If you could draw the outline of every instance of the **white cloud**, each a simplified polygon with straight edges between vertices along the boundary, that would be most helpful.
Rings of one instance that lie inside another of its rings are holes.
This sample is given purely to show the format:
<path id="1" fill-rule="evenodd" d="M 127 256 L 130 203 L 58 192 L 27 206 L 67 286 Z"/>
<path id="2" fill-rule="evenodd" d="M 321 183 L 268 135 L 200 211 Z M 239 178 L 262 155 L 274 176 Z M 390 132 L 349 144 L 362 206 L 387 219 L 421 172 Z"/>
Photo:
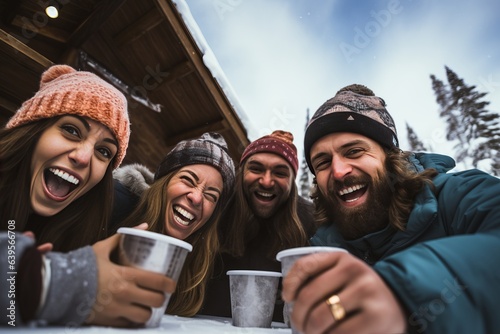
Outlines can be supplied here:
<path id="1" fill-rule="evenodd" d="M 486 99 L 492 100 L 491 110 L 499 111 L 500 69 L 498 62 L 499 51 L 497 39 L 499 5 L 493 0 L 461 1 L 377 1 L 370 7 L 359 8 L 358 12 L 366 21 L 345 16 L 338 6 L 345 3 L 334 1 L 265 1 L 221 0 L 205 1 L 187 0 L 203 33 L 257 131 L 250 134 L 251 141 L 279 127 L 294 133 L 301 158 L 306 108 L 312 113 L 327 99 L 333 96 L 339 88 L 352 83 L 366 84 L 387 101 L 389 110 L 395 119 L 403 149 L 407 147 L 405 122 L 409 123 L 423 140 L 431 144 L 435 152 L 452 153 L 443 140 L 444 123 L 439 117 L 429 75 L 434 74 L 446 83 L 444 65 L 448 66 L 470 85 L 477 85 L 479 91 L 490 92 Z M 370 13 L 388 10 L 391 5 L 397 5 L 389 21 L 379 21 L 379 31 L 370 37 L 370 43 L 364 47 L 348 62 L 340 47 L 340 43 L 355 43 L 355 29 L 376 28 L 377 19 Z M 214 10 L 216 4 L 226 4 L 225 12 Z"/>

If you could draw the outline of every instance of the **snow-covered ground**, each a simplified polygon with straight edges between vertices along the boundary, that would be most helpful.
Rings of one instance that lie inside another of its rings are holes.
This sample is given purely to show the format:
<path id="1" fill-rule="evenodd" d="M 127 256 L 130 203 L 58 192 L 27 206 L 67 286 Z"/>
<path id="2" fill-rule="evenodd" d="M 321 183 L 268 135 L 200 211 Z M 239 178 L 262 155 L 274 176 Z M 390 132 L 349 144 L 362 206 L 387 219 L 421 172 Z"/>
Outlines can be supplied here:
<path id="1" fill-rule="evenodd" d="M 165 315 L 159 327 L 155 328 L 124 329 L 118 328 L 90 326 L 92 327 L 56 327 L 8 329 L 5 327 L 0 329 L 0 333 L 15 333 L 52 334 L 122 334 L 126 333 L 149 334 L 153 333 L 172 334 L 182 333 L 193 334 L 244 334 L 280 334 L 291 333 L 291 329 L 285 327 L 284 323 L 273 323 L 271 328 L 244 328 L 232 326 L 231 319 L 225 318 L 203 316 L 199 316 L 192 318 Z"/>

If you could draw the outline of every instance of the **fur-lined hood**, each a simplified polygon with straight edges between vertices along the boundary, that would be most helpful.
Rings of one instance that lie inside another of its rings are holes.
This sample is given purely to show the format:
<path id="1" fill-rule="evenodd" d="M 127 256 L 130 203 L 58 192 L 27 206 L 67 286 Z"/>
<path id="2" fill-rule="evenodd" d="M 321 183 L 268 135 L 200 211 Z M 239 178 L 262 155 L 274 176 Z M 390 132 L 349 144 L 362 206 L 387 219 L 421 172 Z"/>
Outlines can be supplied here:
<path id="1" fill-rule="evenodd" d="M 116 169 L 113 172 L 113 178 L 117 180 L 128 189 L 135 194 L 139 196 L 147 189 L 148 189 L 154 180 L 154 173 L 149 170 L 146 166 L 139 164 L 135 163 L 135 164 L 126 165 Z"/>

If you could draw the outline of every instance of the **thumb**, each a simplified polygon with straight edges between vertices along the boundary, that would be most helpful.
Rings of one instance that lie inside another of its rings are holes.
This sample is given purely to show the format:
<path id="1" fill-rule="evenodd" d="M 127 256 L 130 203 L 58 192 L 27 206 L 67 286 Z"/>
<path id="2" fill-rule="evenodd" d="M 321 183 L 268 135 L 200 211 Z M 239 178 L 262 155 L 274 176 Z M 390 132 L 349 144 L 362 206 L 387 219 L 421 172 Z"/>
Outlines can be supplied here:
<path id="1" fill-rule="evenodd" d="M 110 254 L 114 249 L 118 247 L 121 235 L 120 233 L 115 233 L 115 234 L 105 239 L 98 242 L 93 246 L 94 250 L 98 250 L 104 252 L 102 253 Z M 147 223 L 143 223 L 133 227 L 141 230 L 145 230 L 149 227 Z"/>
<path id="2" fill-rule="evenodd" d="M 53 244 L 51 243 L 45 243 L 40 245 L 37 248 L 40 253 L 45 254 L 53 250 Z"/>
<path id="3" fill-rule="evenodd" d="M 94 244 L 93 247 L 97 254 L 98 253 L 109 254 L 118 246 L 120 239 L 121 235 L 117 233 L 109 237 Z M 98 250 L 99 252 L 96 251 Z"/>
<path id="4" fill-rule="evenodd" d="M 23 235 L 32 239 L 35 239 L 35 234 L 31 231 L 25 231 L 24 233 L 23 231 Z"/>
<path id="5" fill-rule="evenodd" d="M 142 223 L 138 225 L 133 227 L 133 228 L 142 230 L 146 230 L 148 229 L 148 225 L 145 221 L 144 223 Z"/>

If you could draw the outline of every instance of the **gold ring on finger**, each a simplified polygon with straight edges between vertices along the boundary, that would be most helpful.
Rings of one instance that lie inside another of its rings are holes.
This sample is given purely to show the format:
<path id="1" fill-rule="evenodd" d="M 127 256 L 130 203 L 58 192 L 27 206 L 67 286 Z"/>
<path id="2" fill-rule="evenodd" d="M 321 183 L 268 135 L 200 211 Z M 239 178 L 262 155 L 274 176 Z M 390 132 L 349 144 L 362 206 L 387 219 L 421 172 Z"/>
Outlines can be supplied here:
<path id="1" fill-rule="evenodd" d="M 344 308 L 341 303 L 340 299 L 338 295 L 335 294 L 326 300 L 326 304 L 328 305 L 333 316 L 336 322 L 341 320 L 345 317 L 346 313 L 345 309 Z"/>

